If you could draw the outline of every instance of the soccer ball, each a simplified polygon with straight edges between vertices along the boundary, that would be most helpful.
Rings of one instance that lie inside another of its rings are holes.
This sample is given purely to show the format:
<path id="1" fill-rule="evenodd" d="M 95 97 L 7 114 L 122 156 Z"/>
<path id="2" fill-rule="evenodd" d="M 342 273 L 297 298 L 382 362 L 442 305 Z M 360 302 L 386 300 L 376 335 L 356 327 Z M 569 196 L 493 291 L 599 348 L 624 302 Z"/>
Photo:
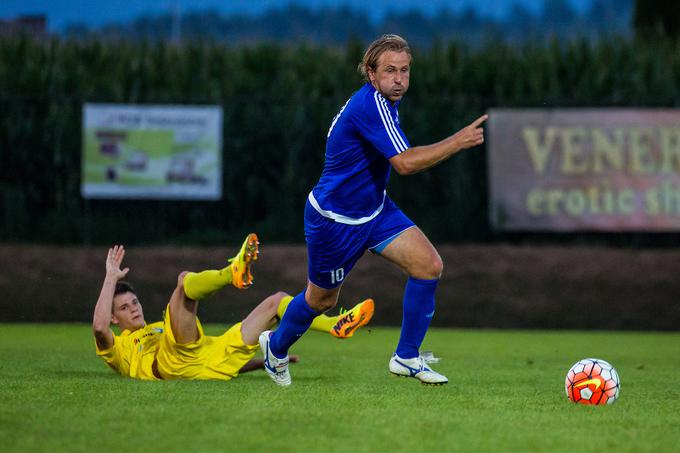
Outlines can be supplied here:
<path id="1" fill-rule="evenodd" d="M 613 404 L 619 396 L 620 382 L 618 374 L 614 367 L 604 360 L 592 358 L 588 358 L 579 361 L 571 367 L 566 376 L 565 383 L 565 389 L 568 397 L 572 402 L 589 405 L 598 405 Z"/>

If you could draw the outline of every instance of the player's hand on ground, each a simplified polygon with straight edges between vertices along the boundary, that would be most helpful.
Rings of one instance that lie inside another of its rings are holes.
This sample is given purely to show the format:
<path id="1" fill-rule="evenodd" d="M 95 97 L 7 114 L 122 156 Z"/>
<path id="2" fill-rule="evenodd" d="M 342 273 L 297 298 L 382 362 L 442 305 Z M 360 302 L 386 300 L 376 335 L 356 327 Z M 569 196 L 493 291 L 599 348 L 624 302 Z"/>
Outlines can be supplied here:
<path id="1" fill-rule="evenodd" d="M 472 123 L 455 134 L 460 146 L 460 149 L 466 149 L 484 143 L 484 130 L 481 126 L 488 118 L 488 113 L 480 117 L 473 122 Z"/>
<path id="2" fill-rule="evenodd" d="M 125 248 L 121 245 L 115 245 L 114 247 L 109 249 L 106 261 L 106 273 L 107 277 L 116 278 L 114 279 L 119 280 L 125 277 L 129 271 L 129 268 L 125 268 L 121 270 L 120 266 L 123 260 L 125 253 Z"/>

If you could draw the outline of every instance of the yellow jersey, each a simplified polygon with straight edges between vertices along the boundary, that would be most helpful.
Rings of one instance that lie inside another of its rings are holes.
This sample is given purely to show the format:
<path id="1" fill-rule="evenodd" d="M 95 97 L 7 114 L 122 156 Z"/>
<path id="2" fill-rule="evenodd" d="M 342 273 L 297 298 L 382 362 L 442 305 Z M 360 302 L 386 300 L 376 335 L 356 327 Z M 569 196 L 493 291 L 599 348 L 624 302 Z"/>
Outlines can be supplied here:
<path id="1" fill-rule="evenodd" d="M 246 345 L 242 338 L 240 321 L 220 336 L 205 336 L 200 320 L 196 319 L 198 334 L 196 341 L 186 344 L 177 344 L 171 326 L 169 306 L 165 311 L 164 321 L 149 324 L 133 332 L 125 330 L 118 336 L 114 335 L 114 344 L 110 349 L 100 350 L 97 344 L 97 354 L 113 369 L 121 375 L 144 380 L 203 379 L 229 380 L 237 376 L 240 370 L 254 355 L 260 345 Z"/>
<path id="2" fill-rule="evenodd" d="M 119 336 L 114 335 L 114 342 L 111 348 L 102 351 L 97 344 L 97 354 L 114 370 L 122 375 L 145 380 L 159 380 L 160 378 L 156 369 L 155 362 L 164 328 L 164 322 L 160 321 L 145 326 L 135 331 L 124 330 Z"/>

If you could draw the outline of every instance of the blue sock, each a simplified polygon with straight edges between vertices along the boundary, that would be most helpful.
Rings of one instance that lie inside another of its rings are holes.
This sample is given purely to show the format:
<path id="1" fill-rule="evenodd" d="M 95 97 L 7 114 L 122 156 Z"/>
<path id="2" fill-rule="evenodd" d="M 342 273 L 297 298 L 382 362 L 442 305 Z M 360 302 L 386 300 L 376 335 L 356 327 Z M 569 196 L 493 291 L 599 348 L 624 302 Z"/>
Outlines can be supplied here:
<path id="1" fill-rule="evenodd" d="M 290 347 L 308 330 L 314 318 L 320 315 L 308 305 L 305 300 L 305 290 L 292 299 L 285 312 L 276 331 L 270 336 L 270 349 L 274 356 L 278 358 L 282 358 L 286 356 Z"/>
<path id="2" fill-rule="evenodd" d="M 419 354 L 419 349 L 424 339 L 433 316 L 435 308 L 435 303 L 434 296 L 437 286 L 439 280 L 423 280 L 409 277 L 405 289 L 403 303 L 403 316 L 401 334 L 399 342 L 396 350 L 398 356 L 405 359 L 417 357 Z"/>

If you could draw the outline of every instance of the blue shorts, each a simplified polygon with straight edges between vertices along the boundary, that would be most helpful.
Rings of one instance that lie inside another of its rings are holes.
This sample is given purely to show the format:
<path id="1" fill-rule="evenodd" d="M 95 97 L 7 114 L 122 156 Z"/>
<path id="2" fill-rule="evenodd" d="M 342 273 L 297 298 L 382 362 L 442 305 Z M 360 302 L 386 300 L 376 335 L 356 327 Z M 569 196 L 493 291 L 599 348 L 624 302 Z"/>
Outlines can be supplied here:
<path id="1" fill-rule="evenodd" d="M 308 255 L 308 277 L 311 282 L 322 288 L 329 289 L 338 287 L 364 253 L 369 250 L 379 253 L 395 238 L 405 230 L 415 225 L 396 205 L 390 198 L 386 196 L 384 206 L 380 214 L 370 221 L 359 225 L 351 225 L 340 223 L 319 214 L 307 200 L 305 210 L 305 233 Z"/>

